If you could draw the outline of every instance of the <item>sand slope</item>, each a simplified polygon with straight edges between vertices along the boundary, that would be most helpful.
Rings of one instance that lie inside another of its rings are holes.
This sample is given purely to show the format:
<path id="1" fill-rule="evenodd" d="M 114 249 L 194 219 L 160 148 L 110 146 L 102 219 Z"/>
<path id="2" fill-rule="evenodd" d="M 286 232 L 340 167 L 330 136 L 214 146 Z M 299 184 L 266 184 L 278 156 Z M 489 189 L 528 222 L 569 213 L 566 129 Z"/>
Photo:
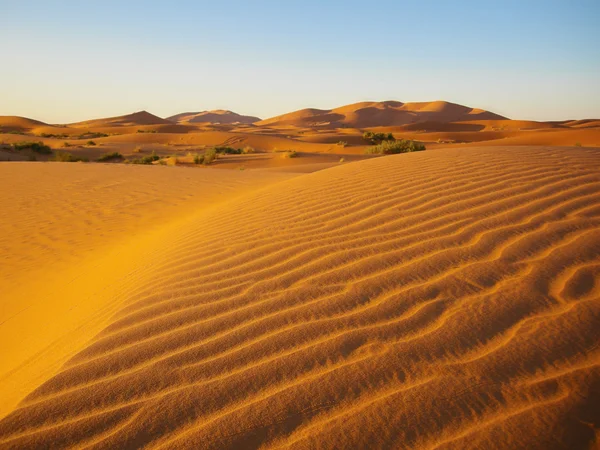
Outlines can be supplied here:
<path id="1" fill-rule="evenodd" d="M 0 423 L 0 445 L 7 448 L 81 445 L 89 448 L 383 448 L 521 448 L 584 448 L 593 446 L 600 430 L 600 153 L 596 149 L 522 147 L 449 149 L 371 159 L 297 177 L 206 211 L 172 227 L 168 245 L 155 245 L 150 264 L 139 267 L 124 294 L 123 304 L 104 329 Z"/>
<path id="2" fill-rule="evenodd" d="M 61 363 L 104 326 L 126 292 L 127 283 L 137 284 L 135 274 L 139 267 L 153 263 L 148 254 L 158 245 L 171 241 L 171 228 L 191 215 L 196 216 L 208 208 L 291 176 L 274 172 L 228 172 L 167 167 L 130 166 L 102 164 L 36 163 L 0 164 L 0 186 L 3 193 L 0 197 L 0 271 L 2 281 L 0 301 L 0 416 L 8 412 L 26 393 L 53 374 Z"/>

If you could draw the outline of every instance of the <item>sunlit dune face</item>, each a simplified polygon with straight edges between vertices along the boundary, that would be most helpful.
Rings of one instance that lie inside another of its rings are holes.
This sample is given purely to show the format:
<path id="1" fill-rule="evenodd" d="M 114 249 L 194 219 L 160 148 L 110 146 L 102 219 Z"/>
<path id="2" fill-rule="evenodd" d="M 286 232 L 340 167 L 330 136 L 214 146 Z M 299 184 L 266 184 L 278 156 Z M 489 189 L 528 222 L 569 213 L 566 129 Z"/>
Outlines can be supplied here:
<path id="1" fill-rule="evenodd" d="M 430 448 L 586 448 L 596 440 L 600 378 L 600 154 L 593 148 L 505 147 L 501 148 L 453 148 L 370 159 L 298 176 L 266 171 L 254 181 L 226 171 L 197 170 L 196 189 L 208 189 L 212 207 L 204 209 L 198 199 L 181 199 L 190 188 L 176 179 L 191 169 L 145 167 L 175 173 L 167 196 L 152 188 L 158 208 L 176 198 L 156 225 L 156 232 L 142 236 L 144 253 L 124 245 L 113 261 L 131 254 L 132 264 L 115 278 L 106 295 L 95 293 L 96 305 L 111 305 L 96 333 L 64 354 L 64 365 L 49 372 L 0 423 L 0 445 L 18 448 L 89 446 L 108 448 Z M 47 318 L 58 320 L 51 304 L 63 301 L 60 279 L 44 291 Z M 93 199 L 69 226 L 81 231 L 87 216 L 99 214 Z M 107 180 L 82 177 L 88 192 L 99 192 Z M 252 187 L 244 194 L 234 196 L 230 187 L 245 180 Z M 208 187 L 222 175 L 223 201 Z M 34 204 L 40 213 L 52 210 L 52 198 Z M 131 211 L 146 217 L 148 210 L 132 201 Z M 10 232 L 17 242 L 25 236 L 16 227 Z M 113 193 L 135 197 L 127 188 Z"/>

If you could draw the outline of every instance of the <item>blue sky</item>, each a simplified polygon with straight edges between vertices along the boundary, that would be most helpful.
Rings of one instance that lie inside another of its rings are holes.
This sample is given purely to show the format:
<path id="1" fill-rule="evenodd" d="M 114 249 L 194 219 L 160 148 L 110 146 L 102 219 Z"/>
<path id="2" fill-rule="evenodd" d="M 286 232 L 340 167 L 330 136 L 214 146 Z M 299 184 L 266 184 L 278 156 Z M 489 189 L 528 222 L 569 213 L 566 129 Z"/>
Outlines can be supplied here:
<path id="1" fill-rule="evenodd" d="M 305 107 L 330 108 L 364 100 L 426 101 L 443 100 L 484 108 L 513 118 L 547 120 L 600 117 L 600 0 L 550 1 L 309 1 L 146 1 L 0 0 L 0 58 L 0 115 L 21 115 L 58 124 L 146 109 L 162 117 L 181 112 L 221 108 L 265 118 Z"/>

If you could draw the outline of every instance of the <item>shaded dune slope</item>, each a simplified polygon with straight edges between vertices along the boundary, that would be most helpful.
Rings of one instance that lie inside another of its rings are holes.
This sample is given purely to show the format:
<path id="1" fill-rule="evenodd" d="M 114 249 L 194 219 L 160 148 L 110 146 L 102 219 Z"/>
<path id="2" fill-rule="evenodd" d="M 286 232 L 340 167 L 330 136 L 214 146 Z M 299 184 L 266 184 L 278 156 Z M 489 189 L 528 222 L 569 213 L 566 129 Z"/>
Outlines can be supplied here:
<path id="1" fill-rule="evenodd" d="M 145 281 L 130 293 L 128 302 L 113 318 L 110 325 L 0 423 L 0 446 L 8 448 L 80 445 L 95 448 L 381 448 L 387 446 L 421 448 L 584 448 L 594 445 L 600 423 L 600 154 L 595 149 L 531 148 L 493 149 L 473 148 L 399 155 L 359 162 L 285 181 L 239 201 L 234 201 L 182 228 L 145 273 Z"/>

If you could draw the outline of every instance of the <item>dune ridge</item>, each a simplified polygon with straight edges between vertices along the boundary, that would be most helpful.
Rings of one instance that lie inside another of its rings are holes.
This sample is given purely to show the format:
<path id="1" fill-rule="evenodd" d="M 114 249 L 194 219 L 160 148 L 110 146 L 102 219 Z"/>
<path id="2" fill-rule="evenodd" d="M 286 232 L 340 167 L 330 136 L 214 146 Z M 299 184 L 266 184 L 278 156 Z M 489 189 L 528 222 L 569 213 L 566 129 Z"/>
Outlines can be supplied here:
<path id="1" fill-rule="evenodd" d="M 389 445 L 414 448 L 587 448 L 599 443 L 600 413 L 600 154 L 595 149 L 517 147 L 513 148 L 470 148 L 392 156 L 354 163 L 290 179 L 222 205 L 175 227 L 170 242 L 153 250 L 153 265 L 141 267 L 121 306 L 103 330 L 0 422 L 0 447 L 80 446 L 90 448 L 363 448 Z"/>
<path id="2" fill-rule="evenodd" d="M 181 113 L 167 118 L 167 120 L 178 123 L 207 123 L 230 124 L 251 124 L 260 121 L 260 118 L 253 116 L 242 115 L 228 110 L 212 110 L 208 111 L 192 112 Z"/>
<path id="3" fill-rule="evenodd" d="M 385 101 L 383 102 L 362 102 L 327 110 L 308 108 L 256 122 L 256 126 L 285 126 L 308 127 L 321 126 L 337 128 L 342 127 L 350 127 L 361 128 L 381 126 L 398 126 L 412 123 L 432 121 L 439 122 L 456 122 L 472 120 L 502 120 L 506 118 L 497 114 L 483 110 L 443 101 L 403 103 L 396 101 Z"/>

